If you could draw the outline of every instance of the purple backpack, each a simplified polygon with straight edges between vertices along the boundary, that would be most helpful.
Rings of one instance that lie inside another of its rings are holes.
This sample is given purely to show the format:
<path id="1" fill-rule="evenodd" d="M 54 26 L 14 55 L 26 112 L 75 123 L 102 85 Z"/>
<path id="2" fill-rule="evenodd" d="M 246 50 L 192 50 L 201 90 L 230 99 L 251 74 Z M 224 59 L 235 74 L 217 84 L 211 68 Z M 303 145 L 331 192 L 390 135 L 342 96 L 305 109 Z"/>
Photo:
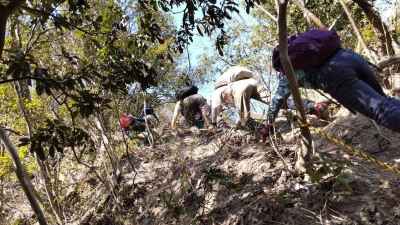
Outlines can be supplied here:
<path id="1" fill-rule="evenodd" d="M 336 31 L 322 30 L 317 29 L 313 29 L 306 32 L 291 36 L 288 39 L 288 54 L 294 69 L 304 69 L 312 67 L 317 67 L 321 65 L 341 47 L 341 42 L 339 37 Z M 273 53 L 272 60 L 274 69 L 283 73 L 283 69 L 280 61 L 279 52 L 278 46 L 274 48 Z"/>

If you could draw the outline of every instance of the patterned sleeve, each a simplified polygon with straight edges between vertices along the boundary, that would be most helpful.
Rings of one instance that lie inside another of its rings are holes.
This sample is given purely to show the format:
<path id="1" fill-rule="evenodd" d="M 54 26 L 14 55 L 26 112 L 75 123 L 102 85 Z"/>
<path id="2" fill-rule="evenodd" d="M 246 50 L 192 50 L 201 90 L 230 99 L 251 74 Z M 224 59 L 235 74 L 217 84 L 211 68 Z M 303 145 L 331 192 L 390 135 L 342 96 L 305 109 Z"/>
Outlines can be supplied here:
<path id="1" fill-rule="evenodd" d="M 288 80 L 285 75 L 279 73 L 278 78 L 278 85 L 275 91 L 272 95 L 271 103 L 268 109 L 267 117 L 268 119 L 269 124 L 270 123 L 274 122 L 275 119 L 280 109 L 291 93 L 290 92 L 289 84 Z"/>

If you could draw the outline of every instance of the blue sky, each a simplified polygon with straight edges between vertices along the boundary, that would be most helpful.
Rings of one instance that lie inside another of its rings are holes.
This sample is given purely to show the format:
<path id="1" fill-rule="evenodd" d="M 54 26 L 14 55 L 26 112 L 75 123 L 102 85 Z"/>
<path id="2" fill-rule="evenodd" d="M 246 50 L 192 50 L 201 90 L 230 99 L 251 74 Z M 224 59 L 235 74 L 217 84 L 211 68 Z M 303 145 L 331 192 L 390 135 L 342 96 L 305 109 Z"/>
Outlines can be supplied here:
<path id="1" fill-rule="evenodd" d="M 197 66 L 202 55 L 206 54 L 210 54 L 210 55 L 215 53 L 215 37 L 202 36 L 195 34 L 193 38 L 193 42 L 189 45 L 188 51 L 190 58 L 190 64 L 192 70 Z M 244 11 L 244 7 L 240 5 L 239 10 L 239 17 L 237 13 L 231 15 L 241 22 L 249 24 L 249 26 L 256 24 L 256 19 L 252 16 L 248 14 Z M 199 84 L 199 93 L 205 97 L 209 99 L 211 96 L 213 90 L 212 86 L 212 82 L 203 84 Z M 182 18 L 183 14 L 182 13 L 178 14 L 174 14 L 173 18 L 174 22 L 178 29 L 182 23 Z M 186 70 L 190 69 L 189 68 L 189 63 L 185 60 L 186 63 L 179 65 Z M 226 23 L 227 26 L 230 26 L 233 22 L 228 20 Z M 187 58 L 187 52 L 181 57 Z M 179 8 L 173 11 L 183 11 Z"/>

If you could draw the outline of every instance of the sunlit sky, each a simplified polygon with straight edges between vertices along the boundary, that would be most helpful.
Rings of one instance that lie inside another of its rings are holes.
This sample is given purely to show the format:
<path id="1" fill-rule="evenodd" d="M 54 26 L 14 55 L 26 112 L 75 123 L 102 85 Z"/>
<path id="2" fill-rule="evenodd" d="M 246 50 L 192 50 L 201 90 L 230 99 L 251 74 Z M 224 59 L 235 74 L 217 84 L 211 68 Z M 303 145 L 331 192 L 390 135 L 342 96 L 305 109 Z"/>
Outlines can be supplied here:
<path id="1" fill-rule="evenodd" d="M 188 52 L 190 54 L 184 53 L 183 57 L 187 58 L 189 54 L 190 60 L 190 69 L 189 66 L 188 60 L 183 61 L 186 62 L 179 66 L 187 71 L 192 70 L 197 66 L 200 61 L 201 56 L 205 54 L 210 54 L 210 55 L 215 53 L 215 37 L 202 36 L 195 34 L 193 38 L 193 42 L 189 45 Z M 240 9 L 239 16 L 236 12 L 231 15 L 236 17 L 240 22 L 245 23 L 249 26 L 256 25 L 257 21 L 254 17 L 246 13 L 243 6 L 239 6 L 239 11 Z M 199 88 L 199 93 L 205 97 L 209 99 L 211 96 L 213 90 L 212 86 L 213 86 L 211 81 L 210 83 L 198 84 Z M 182 14 L 174 14 L 173 18 L 175 25 L 179 28 L 182 23 Z M 226 25 L 229 26 L 232 24 L 227 21 Z M 176 9 L 177 13 L 178 12 L 183 10 Z M 214 78 L 215 78 L 221 74 L 216 74 Z"/>

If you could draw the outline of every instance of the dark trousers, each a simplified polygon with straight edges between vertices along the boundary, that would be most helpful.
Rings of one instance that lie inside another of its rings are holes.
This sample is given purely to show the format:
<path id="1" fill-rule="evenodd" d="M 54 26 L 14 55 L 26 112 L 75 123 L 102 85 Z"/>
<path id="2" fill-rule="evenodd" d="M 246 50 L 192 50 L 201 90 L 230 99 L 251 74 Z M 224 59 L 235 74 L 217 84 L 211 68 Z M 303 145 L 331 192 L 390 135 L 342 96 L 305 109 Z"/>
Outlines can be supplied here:
<path id="1" fill-rule="evenodd" d="M 362 57 L 350 50 L 339 50 L 332 58 L 319 68 L 313 71 L 314 75 L 318 76 L 316 86 L 328 93 L 340 103 L 347 108 L 352 111 L 358 112 L 374 120 L 379 124 L 396 132 L 400 132 L 400 101 L 391 97 L 385 95 L 376 79 L 373 71 L 367 62 Z"/>

